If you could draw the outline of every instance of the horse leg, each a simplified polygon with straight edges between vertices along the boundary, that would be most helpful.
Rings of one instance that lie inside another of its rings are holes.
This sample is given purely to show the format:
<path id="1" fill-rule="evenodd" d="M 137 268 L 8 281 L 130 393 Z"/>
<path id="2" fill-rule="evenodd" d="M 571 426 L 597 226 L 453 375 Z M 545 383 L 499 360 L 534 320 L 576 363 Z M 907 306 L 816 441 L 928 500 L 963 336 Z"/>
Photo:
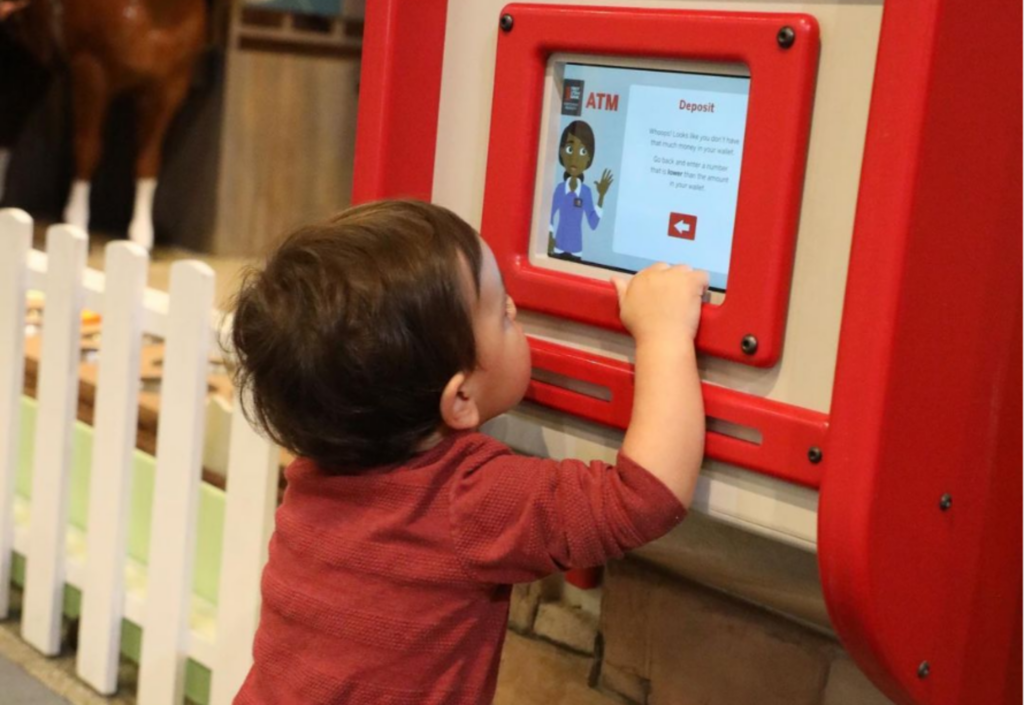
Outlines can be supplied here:
<path id="1" fill-rule="evenodd" d="M 109 81 L 105 69 L 96 58 L 84 53 L 73 57 L 70 65 L 72 82 L 73 138 L 75 165 L 75 176 L 63 216 L 65 222 L 87 230 L 89 218 L 89 203 L 90 183 L 101 155 L 102 130 L 110 99 Z"/>
<path id="2" fill-rule="evenodd" d="M 138 136 L 139 142 L 136 163 L 136 193 L 133 215 L 129 228 L 129 238 L 148 249 L 152 247 L 154 232 L 152 213 L 153 200 L 161 162 L 163 141 L 171 121 L 186 96 L 191 76 L 191 65 L 158 83 L 146 87 L 140 94 L 137 106 Z"/>

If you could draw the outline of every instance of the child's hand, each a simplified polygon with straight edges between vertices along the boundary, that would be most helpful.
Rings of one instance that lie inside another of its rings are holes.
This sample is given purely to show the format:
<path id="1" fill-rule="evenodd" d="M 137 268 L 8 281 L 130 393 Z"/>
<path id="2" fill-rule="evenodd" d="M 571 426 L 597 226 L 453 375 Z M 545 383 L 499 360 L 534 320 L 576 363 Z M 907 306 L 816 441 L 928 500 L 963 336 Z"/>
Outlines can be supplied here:
<path id="1" fill-rule="evenodd" d="M 708 286 L 708 276 L 706 272 L 694 270 L 685 264 L 672 266 L 659 262 L 641 271 L 628 282 L 615 278 L 611 279 L 618 293 L 621 321 L 639 344 L 653 340 L 692 341 L 695 337 L 699 326 L 702 298 Z"/>

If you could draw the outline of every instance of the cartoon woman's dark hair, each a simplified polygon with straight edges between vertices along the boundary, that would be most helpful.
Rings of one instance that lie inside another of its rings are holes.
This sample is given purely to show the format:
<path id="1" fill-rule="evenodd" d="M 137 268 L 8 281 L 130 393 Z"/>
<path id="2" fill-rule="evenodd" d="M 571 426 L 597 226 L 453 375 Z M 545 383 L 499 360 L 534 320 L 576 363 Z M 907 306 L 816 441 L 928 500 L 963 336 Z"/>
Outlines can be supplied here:
<path id="1" fill-rule="evenodd" d="M 563 150 L 568 141 L 570 135 L 575 137 L 582 142 L 588 151 L 589 159 L 587 163 L 587 169 L 592 164 L 595 152 L 595 137 L 592 129 L 589 124 L 581 120 L 577 120 L 570 123 L 563 131 L 560 141 L 558 151 L 560 164 L 564 166 L 562 158 Z M 570 174 L 566 171 L 563 175 L 563 180 L 569 178 Z M 582 173 L 579 178 L 583 181 Z"/>

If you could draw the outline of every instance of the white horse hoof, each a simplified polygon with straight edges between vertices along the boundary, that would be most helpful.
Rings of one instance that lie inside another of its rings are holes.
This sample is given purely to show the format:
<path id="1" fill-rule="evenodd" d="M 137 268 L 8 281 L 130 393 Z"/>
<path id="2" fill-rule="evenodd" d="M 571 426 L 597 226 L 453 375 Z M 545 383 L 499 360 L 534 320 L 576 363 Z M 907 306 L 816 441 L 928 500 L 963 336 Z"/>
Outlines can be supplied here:
<path id="1" fill-rule="evenodd" d="M 73 203 L 68 204 L 63 213 L 63 221 L 68 224 L 72 225 L 87 231 L 89 215 L 89 211 L 87 206 L 83 207 L 78 203 Z"/>
<path id="2" fill-rule="evenodd" d="M 87 215 L 81 212 L 69 208 L 64 211 L 63 219 L 64 223 L 75 226 L 87 232 Z"/>
<path id="3" fill-rule="evenodd" d="M 63 213 L 64 222 L 87 231 L 89 216 L 89 204 L 90 182 L 82 180 L 77 180 L 73 182 L 69 198 Z"/>
<path id="4" fill-rule="evenodd" d="M 153 245 L 154 231 L 152 221 L 144 219 L 131 220 L 128 231 L 129 239 L 133 242 L 143 247 L 147 250 L 151 250 Z"/>

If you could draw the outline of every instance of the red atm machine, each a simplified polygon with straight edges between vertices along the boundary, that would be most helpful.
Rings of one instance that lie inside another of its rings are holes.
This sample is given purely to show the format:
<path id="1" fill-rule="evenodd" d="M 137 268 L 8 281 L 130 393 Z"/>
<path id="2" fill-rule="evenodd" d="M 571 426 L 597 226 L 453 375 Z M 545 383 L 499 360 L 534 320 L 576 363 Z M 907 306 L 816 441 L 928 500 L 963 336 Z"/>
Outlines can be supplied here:
<path id="1" fill-rule="evenodd" d="M 741 4 L 628 0 L 600 4 L 505 4 L 490 0 L 376 0 L 368 4 L 356 163 L 355 202 L 410 195 L 448 205 L 475 224 L 493 249 L 531 340 L 535 376 L 527 397 L 545 413 L 509 424 L 510 437 L 541 437 L 567 452 L 585 452 L 588 433 L 613 440 L 628 425 L 632 401 L 631 342 L 620 325 L 610 273 L 626 276 L 655 261 L 685 262 L 711 273 L 698 341 L 708 418 L 706 477 L 698 508 L 816 552 L 830 624 L 862 669 L 893 700 L 904 704 L 1021 702 L 1021 140 L 1020 3 L 955 0 L 889 0 L 883 3 Z"/>

